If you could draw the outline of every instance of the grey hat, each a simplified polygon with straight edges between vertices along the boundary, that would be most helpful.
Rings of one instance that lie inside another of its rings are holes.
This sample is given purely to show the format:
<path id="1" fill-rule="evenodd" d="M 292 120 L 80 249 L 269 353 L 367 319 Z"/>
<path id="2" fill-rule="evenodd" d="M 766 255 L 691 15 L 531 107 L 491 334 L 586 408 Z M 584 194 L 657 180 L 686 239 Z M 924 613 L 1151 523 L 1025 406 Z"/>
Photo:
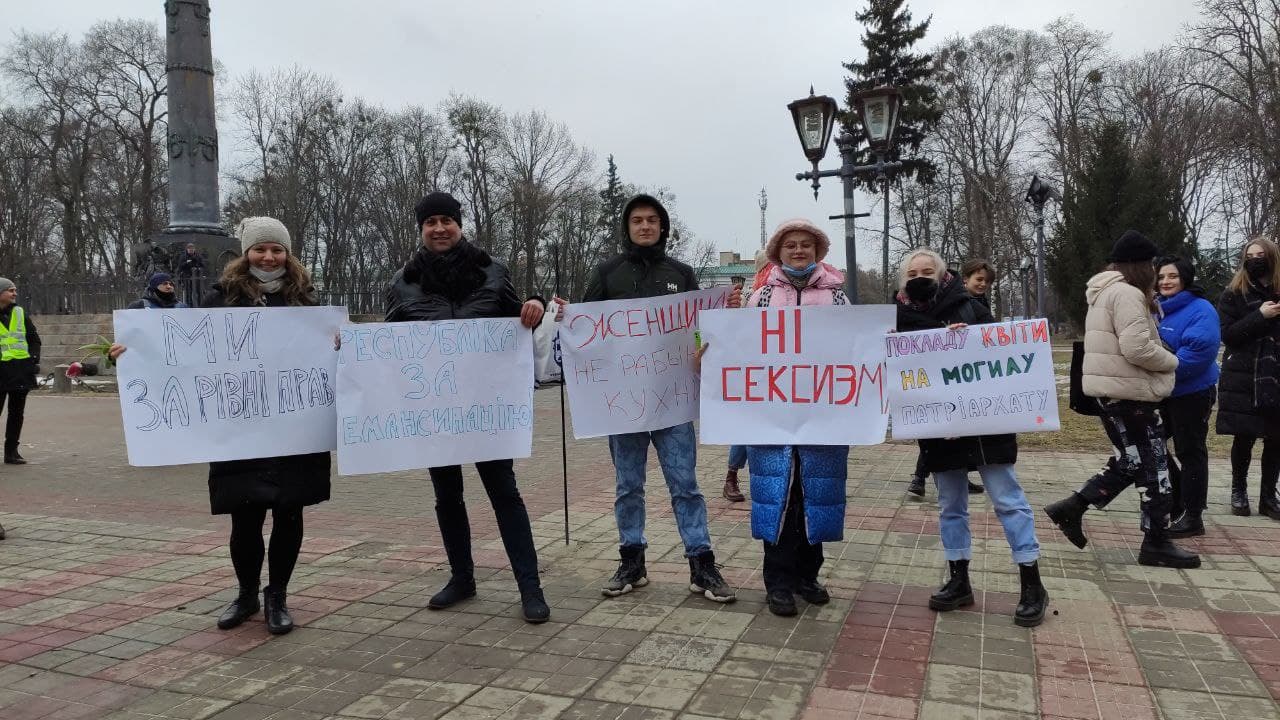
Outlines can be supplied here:
<path id="1" fill-rule="evenodd" d="M 0 293 L 16 287 L 15 283 L 7 278 L 0 277 Z"/>

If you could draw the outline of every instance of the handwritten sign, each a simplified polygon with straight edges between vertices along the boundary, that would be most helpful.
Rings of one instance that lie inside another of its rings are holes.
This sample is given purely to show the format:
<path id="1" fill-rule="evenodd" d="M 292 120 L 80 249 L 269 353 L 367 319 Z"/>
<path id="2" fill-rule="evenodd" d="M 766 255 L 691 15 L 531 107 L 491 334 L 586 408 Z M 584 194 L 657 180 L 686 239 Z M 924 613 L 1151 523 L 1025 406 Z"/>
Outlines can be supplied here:
<path id="1" fill-rule="evenodd" d="M 116 310 L 113 316 L 116 341 L 129 347 L 117 365 L 121 404 L 129 464 L 136 466 L 171 465 L 298 454 L 334 450 L 335 384 L 337 355 L 333 348 L 335 334 L 348 317 L 345 307 L 291 307 L 152 310 Z"/>
<path id="2" fill-rule="evenodd" d="M 754 308 L 705 312 L 700 318 L 702 341 L 711 344 L 702 361 L 701 442 L 711 444 L 755 444 L 866 445 L 884 442 L 887 425 L 887 399 L 885 395 L 883 335 L 895 326 L 895 309 L 890 305 L 853 306 Z"/>
<path id="3" fill-rule="evenodd" d="M 887 371 L 894 439 L 956 437 L 1005 433 L 1051 431 L 1060 429 L 1051 347 L 1047 320 L 1038 319 L 972 326 L 954 331 L 940 329 L 886 335 Z"/>
<path id="4" fill-rule="evenodd" d="M 700 313 L 712 308 L 724 308 L 730 286 L 657 297 L 567 305 L 559 334 L 565 382 L 570 402 L 574 436 L 580 438 L 663 429 L 694 420 L 698 414 L 698 381 L 690 365 L 696 349 L 694 335 Z"/>
<path id="5" fill-rule="evenodd" d="M 517 317 L 426 322 L 374 323 L 342 326 L 338 369 L 337 430 L 339 473 L 350 475 L 436 467 L 487 460 L 524 457 L 531 455 L 533 414 L 533 349 L 531 332 L 521 326 Z"/>

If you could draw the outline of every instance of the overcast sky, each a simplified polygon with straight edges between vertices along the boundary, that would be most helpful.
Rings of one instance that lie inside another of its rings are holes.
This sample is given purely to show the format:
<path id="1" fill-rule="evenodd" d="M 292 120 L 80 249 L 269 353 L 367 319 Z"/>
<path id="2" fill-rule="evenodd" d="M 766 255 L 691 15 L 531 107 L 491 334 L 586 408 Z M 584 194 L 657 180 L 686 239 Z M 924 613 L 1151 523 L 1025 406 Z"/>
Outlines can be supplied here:
<path id="1" fill-rule="evenodd" d="M 538 108 L 569 127 L 576 140 L 595 151 L 602 171 L 608 154 L 613 154 L 625 182 L 667 186 L 677 195 L 677 211 L 694 232 L 720 249 L 752 254 L 759 243 L 758 191 L 767 187 L 769 228 L 787 217 L 806 216 L 826 227 L 834 240 L 831 262 L 844 266 L 842 223 L 825 218 L 841 211 L 839 182 L 827 179 L 816 204 L 809 186 L 793 177 L 807 168 L 785 105 L 813 88 L 843 101 L 843 62 L 861 55 L 861 28 L 852 16 L 864 2 L 825 0 L 755 0 L 612 2 L 605 0 L 475 0 L 450 2 L 386 0 L 211 0 L 213 52 L 230 74 L 297 64 L 334 77 L 347 93 L 392 108 L 408 104 L 434 106 L 453 91 L 477 97 L 514 112 Z M 1196 12 L 1194 0 L 1063 0 L 1059 2 L 1009 2 L 1005 0 L 916 0 L 908 4 L 917 19 L 934 16 L 926 46 L 997 23 L 1035 30 L 1067 13 L 1088 26 L 1113 34 L 1112 48 L 1126 57 L 1170 43 Z M 163 18 L 163 0 L 0 0 L 0 36 L 5 43 L 15 30 L 82 32 L 96 21 L 118 17 Z M 859 235 L 859 258 L 878 257 L 879 233 Z M 859 222 L 879 228 L 879 209 L 860 198 L 858 210 L 875 213 Z M 823 168 L 837 162 L 833 146 Z"/>

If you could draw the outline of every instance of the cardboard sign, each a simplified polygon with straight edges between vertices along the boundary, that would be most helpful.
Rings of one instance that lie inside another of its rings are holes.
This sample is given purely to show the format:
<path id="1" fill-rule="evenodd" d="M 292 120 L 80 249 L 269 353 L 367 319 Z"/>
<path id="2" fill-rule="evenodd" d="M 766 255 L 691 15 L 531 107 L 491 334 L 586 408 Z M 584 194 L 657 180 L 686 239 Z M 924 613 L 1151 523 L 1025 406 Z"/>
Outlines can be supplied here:
<path id="1" fill-rule="evenodd" d="M 663 429 L 694 420 L 698 414 L 699 384 L 690 364 L 696 350 L 694 334 L 702 311 L 724 307 L 731 287 L 724 287 L 657 297 L 567 305 L 559 333 L 564 376 L 572 414 L 574 437 L 581 438 Z"/>
<path id="2" fill-rule="evenodd" d="M 437 467 L 487 460 L 527 457 L 531 454 L 533 414 L 533 334 L 513 317 L 425 322 L 374 323 L 342 326 L 338 368 L 337 429 L 339 474 L 351 475 Z"/>
<path id="3" fill-rule="evenodd" d="M 813 445 L 866 445 L 884 442 L 887 424 L 887 399 L 884 392 L 884 334 L 895 326 L 895 309 L 890 305 L 756 308 L 709 311 L 701 316 L 702 341 L 711 344 L 702 362 L 701 442 L 710 444 Z"/>
<path id="4" fill-rule="evenodd" d="M 1023 432 L 1055 431 L 1059 429 L 1058 400 L 1047 320 L 1037 319 L 971 326 L 953 331 L 943 329 L 891 334 L 885 337 L 894 439 L 940 438 Z"/>
<path id="5" fill-rule="evenodd" d="M 171 465 L 299 454 L 334 450 L 336 352 L 333 343 L 339 327 L 347 321 L 347 309 L 339 307 L 250 308 L 118 310 L 113 314 L 115 340 L 129 348 L 118 361 L 120 399 L 129 463 L 135 466 Z"/>

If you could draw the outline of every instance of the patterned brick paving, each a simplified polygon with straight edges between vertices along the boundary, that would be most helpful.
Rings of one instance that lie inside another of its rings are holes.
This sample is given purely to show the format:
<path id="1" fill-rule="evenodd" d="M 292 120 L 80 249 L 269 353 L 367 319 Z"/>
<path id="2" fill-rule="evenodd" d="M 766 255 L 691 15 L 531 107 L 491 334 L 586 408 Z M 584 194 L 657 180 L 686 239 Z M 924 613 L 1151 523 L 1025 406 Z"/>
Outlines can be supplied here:
<path id="1" fill-rule="evenodd" d="M 233 575 L 225 554 L 226 519 L 208 515 L 203 467 L 133 469 L 125 464 L 115 398 L 32 398 L 28 408 L 28 466 L 0 468 L 0 518 L 11 536 L 0 544 L 0 719 L 71 718 L 355 719 L 360 718 L 824 718 L 963 720 L 1237 720 L 1280 717 L 1280 522 L 1226 514 L 1225 464 L 1215 459 L 1208 535 L 1192 542 L 1205 559 L 1198 571 L 1156 570 L 1137 566 L 1136 500 L 1129 495 L 1087 518 L 1090 547 L 1079 552 L 1041 523 L 1042 566 L 1055 611 L 1039 629 L 1017 628 L 1010 619 L 1018 584 L 999 525 L 982 495 L 973 499 L 975 607 L 940 615 L 926 609 L 927 596 L 943 577 L 932 489 L 924 502 L 904 498 L 904 481 L 915 458 L 909 445 L 858 449 L 851 458 L 846 540 L 828 545 L 823 575 L 834 597 L 826 607 L 805 606 L 797 619 L 769 615 L 760 585 L 760 544 L 750 539 L 748 509 L 717 497 L 726 448 L 703 447 L 699 465 L 719 562 L 740 593 L 739 603 L 719 607 L 687 592 L 687 571 L 655 464 L 651 468 L 650 587 L 607 601 L 596 589 L 615 563 L 611 468 L 603 441 L 569 442 L 571 543 L 564 544 L 557 392 L 538 392 L 536 456 L 516 465 L 539 547 L 553 621 L 537 627 L 519 621 L 514 587 L 484 494 L 470 491 L 480 595 L 451 613 L 425 610 L 425 600 L 446 578 L 429 487 L 419 472 L 335 480 L 333 502 L 307 510 L 304 554 L 290 591 L 298 631 L 272 639 L 257 618 L 228 633 L 215 630 L 213 618 L 232 595 Z M 1036 507 L 1065 493 L 1097 467 L 1099 455 L 1024 452 L 1018 471 Z"/>

